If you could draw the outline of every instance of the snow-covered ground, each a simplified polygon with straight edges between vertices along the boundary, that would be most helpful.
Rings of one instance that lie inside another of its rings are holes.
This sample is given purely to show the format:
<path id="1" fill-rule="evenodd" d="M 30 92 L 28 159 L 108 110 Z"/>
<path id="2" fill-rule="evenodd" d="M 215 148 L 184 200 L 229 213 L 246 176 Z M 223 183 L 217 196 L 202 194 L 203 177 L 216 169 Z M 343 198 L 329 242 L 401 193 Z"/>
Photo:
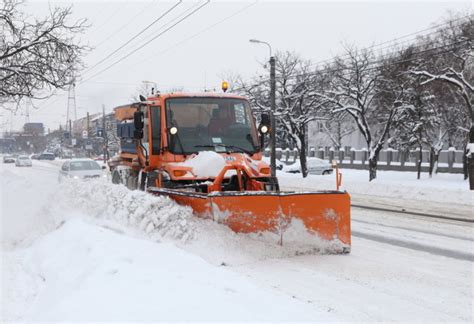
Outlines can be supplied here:
<path id="1" fill-rule="evenodd" d="M 189 208 L 178 206 L 166 198 L 156 197 L 102 181 L 57 183 L 58 164 L 35 161 L 33 168 L 16 168 L 11 165 L 0 165 L 2 274 L 1 320 L 86 321 L 115 320 L 216 320 L 235 321 L 258 320 L 355 321 L 456 321 L 473 322 L 473 226 L 452 222 L 353 209 L 353 247 L 350 255 L 324 255 L 325 249 L 314 249 L 312 243 L 278 246 L 273 235 L 239 235 L 214 222 L 195 218 Z M 404 181 L 401 187 L 396 174 L 385 177 L 379 171 L 379 179 L 368 186 L 365 174 L 344 172 L 345 187 L 355 195 L 383 198 L 394 194 L 394 203 L 402 204 L 407 199 L 419 198 L 423 205 L 468 203 L 472 196 L 464 188 L 465 182 L 443 177 L 416 182 Z M 334 186 L 333 176 L 312 176 L 306 179 L 291 175 L 281 175 L 282 186 L 308 189 Z M 440 186 L 445 193 L 444 198 L 432 197 Z"/>
<path id="2" fill-rule="evenodd" d="M 377 178 L 371 182 L 368 181 L 368 170 L 341 169 L 342 183 L 341 190 L 347 190 L 351 195 L 352 201 L 357 204 L 366 205 L 373 205 L 390 208 L 398 207 L 413 211 L 417 211 L 448 215 L 474 219 L 474 215 L 472 211 L 474 192 L 468 190 L 468 181 L 463 180 L 463 175 L 442 173 L 434 175 L 431 179 L 426 173 L 421 174 L 421 179 L 417 180 L 415 172 L 377 171 Z M 298 174 L 292 174 L 284 172 L 277 172 L 281 187 L 288 190 L 304 190 L 311 189 L 315 190 L 332 189 L 336 188 L 335 174 L 323 176 L 310 175 L 304 179 Z"/>

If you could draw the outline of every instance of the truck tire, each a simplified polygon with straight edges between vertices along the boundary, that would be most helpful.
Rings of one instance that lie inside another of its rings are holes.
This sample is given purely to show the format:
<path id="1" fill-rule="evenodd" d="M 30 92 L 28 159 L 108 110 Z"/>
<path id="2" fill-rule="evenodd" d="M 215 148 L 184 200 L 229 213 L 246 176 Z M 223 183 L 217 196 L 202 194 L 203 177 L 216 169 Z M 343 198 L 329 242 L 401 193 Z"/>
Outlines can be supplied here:
<path id="1" fill-rule="evenodd" d="M 138 176 L 133 174 L 134 173 L 129 173 L 127 177 L 126 178 L 126 187 L 130 190 L 136 190 L 138 187 Z"/>
<path id="2" fill-rule="evenodd" d="M 149 175 L 145 172 L 140 172 L 138 179 L 139 184 L 138 189 L 142 191 L 146 191 L 147 185 L 147 177 Z"/>
<path id="3" fill-rule="evenodd" d="M 112 183 L 115 184 L 121 184 L 122 182 L 122 180 L 120 172 L 115 169 L 112 173 Z"/>

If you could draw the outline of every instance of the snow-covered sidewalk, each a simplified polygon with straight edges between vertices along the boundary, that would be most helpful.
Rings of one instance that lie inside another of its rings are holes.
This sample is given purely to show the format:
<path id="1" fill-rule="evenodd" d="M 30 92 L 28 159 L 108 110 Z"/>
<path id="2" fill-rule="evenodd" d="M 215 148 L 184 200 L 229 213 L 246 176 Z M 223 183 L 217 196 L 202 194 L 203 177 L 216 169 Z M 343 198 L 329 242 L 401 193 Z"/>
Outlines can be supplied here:
<path id="1" fill-rule="evenodd" d="M 368 171 L 364 170 L 342 169 L 342 185 L 341 190 L 347 190 L 350 194 L 354 203 L 365 205 L 372 205 L 389 208 L 394 207 L 403 208 L 408 210 L 438 214 L 443 213 L 448 215 L 474 219 L 472 208 L 474 192 L 469 190 L 467 181 L 463 180 L 463 176 L 459 174 L 437 174 L 430 178 L 427 174 L 423 174 L 420 180 L 416 180 L 416 173 L 412 172 L 386 171 L 378 171 L 376 179 L 371 182 L 368 181 Z M 284 172 L 277 173 L 281 187 L 288 190 L 332 190 L 336 188 L 335 175 L 310 175 L 306 178 L 302 178 L 300 174 L 292 174 Z"/>

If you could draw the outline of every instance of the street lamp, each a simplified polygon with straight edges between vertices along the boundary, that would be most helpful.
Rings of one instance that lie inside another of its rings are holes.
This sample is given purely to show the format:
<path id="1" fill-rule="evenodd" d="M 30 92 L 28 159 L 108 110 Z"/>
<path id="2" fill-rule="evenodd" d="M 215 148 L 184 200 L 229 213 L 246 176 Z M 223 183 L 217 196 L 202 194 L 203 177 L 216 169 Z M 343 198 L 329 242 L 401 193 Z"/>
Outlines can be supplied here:
<path id="1" fill-rule="evenodd" d="M 275 72 L 275 59 L 272 55 L 272 49 L 270 44 L 266 42 L 254 39 L 248 40 L 252 43 L 268 45 L 270 57 L 269 59 L 270 65 L 270 104 L 271 106 L 270 119 L 271 124 L 270 141 L 271 152 L 270 161 L 271 174 L 273 178 L 276 176 L 276 130 L 275 111 L 276 107 L 275 98 L 276 87 Z"/>

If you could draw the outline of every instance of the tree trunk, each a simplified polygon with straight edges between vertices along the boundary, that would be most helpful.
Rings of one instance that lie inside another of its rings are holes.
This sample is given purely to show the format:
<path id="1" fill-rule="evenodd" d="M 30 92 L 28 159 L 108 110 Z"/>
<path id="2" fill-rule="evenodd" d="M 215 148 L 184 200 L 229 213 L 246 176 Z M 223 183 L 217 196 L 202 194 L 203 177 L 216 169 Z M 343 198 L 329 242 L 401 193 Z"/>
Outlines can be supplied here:
<path id="1" fill-rule="evenodd" d="M 377 168 L 378 156 L 376 155 L 372 156 L 369 159 L 369 181 L 371 181 L 375 179 L 376 177 Z"/>
<path id="2" fill-rule="evenodd" d="M 307 177 L 308 173 L 307 166 L 306 145 L 306 143 L 304 133 L 299 137 L 301 145 L 301 146 L 299 149 L 299 154 L 301 171 L 303 178 Z"/>
<path id="3" fill-rule="evenodd" d="M 379 153 L 377 152 L 374 153 L 370 152 L 369 157 L 369 181 L 371 181 L 377 178 L 377 164 L 379 156 Z"/>
<path id="4" fill-rule="evenodd" d="M 421 175 L 421 171 L 422 157 L 422 145 L 420 145 L 419 148 L 419 154 L 417 164 L 417 179 L 420 179 Z"/>
<path id="5" fill-rule="evenodd" d="M 468 152 L 467 149 L 467 145 L 464 149 L 463 156 L 463 172 L 464 180 L 466 180 L 469 178 L 469 174 L 468 161 L 469 163 L 467 156 Z"/>
<path id="6" fill-rule="evenodd" d="M 473 153 L 474 147 L 474 126 L 472 123 L 471 126 L 469 134 L 469 144 L 467 145 L 470 145 L 469 155 L 468 157 L 465 151 L 464 158 L 466 159 L 467 157 L 468 170 L 469 180 L 470 190 L 474 190 L 474 151 Z"/>
<path id="7" fill-rule="evenodd" d="M 430 148 L 429 163 L 429 177 L 431 178 L 433 173 L 434 167 L 434 155 L 435 157 L 434 148 L 432 147 Z"/>
<path id="8" fill-rule="evenodd" d="M 434 153 L 433 169 L 433 173 L 436 174 L 438 173 L 439 157 L 440 151 L 438 150 L 437 149 Z"/>

